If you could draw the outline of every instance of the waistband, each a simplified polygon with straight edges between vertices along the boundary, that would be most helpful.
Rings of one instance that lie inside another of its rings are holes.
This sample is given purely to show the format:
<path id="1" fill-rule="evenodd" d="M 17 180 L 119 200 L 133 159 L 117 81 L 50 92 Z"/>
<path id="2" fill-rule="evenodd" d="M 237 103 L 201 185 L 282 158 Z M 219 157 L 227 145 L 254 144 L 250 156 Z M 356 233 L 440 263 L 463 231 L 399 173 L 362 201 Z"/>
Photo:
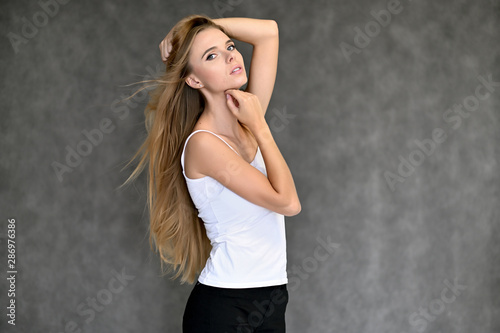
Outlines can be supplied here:
<path id="1" fill-rule="evenodd" d="M 287 284 L 276 285 L 270 286 L 257 287 L 247 288 L 225 288 L 206 285 L 198 281 L 197 281 L 195 285 L 195 287 L 203 288 L 207 291 L 211 291 L 219 293 L 224 291 L 231 292 L 270 292 L 274 290 L 287 290 Z"/>

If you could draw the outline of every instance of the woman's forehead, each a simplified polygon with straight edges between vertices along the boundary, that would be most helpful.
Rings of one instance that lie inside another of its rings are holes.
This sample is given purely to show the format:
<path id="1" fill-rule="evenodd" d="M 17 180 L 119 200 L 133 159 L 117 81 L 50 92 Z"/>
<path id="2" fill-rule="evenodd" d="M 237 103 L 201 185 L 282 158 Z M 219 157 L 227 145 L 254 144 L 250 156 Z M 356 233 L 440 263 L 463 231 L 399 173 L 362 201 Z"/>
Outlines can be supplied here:
<path id="1" fill-rule="evenodd" d="M 216 28 L 209 28 L 203 30 L 199 32 L 195 38 L 193 45 L 194 53 L 198 53 L 201 55 L 208 49 L 212 47 L 223 47 L 229 38 L 225 33 L 220 30 Z"/>

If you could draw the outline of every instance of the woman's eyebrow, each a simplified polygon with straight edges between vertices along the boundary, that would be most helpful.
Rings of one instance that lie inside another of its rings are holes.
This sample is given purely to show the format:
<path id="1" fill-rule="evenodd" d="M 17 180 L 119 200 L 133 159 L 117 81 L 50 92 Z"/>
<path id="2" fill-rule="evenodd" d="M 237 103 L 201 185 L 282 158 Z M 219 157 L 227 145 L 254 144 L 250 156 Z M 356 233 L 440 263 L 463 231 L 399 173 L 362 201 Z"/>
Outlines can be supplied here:
<path id="1" fill-rule="evenodd" d="M 216 46 L 212 46 L 214 47 L 211 47 L 204 52 L 201 58 L 202 58 L 206 55 L 205 54 L 216 48 Z M 226 41 L 226 44 L 230 43 L 233 41 L 230 39 Z"/>

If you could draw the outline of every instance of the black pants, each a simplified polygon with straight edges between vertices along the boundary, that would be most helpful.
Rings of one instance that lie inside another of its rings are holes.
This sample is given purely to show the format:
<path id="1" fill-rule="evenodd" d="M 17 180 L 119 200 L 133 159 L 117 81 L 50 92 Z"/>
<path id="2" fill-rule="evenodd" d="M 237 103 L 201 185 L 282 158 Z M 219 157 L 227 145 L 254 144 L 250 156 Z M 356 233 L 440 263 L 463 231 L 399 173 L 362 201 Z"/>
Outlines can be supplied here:
<path id="1" fill-rule="evenodd" d="M 285 312 L 288 301 L 288 293 L 286 284 L 275 286 L 252 288 L 237 289 L 213 287 L 196 282 L 187 302 L 183 318 L 183 333 L 272 333 L 285 333 Z"/>

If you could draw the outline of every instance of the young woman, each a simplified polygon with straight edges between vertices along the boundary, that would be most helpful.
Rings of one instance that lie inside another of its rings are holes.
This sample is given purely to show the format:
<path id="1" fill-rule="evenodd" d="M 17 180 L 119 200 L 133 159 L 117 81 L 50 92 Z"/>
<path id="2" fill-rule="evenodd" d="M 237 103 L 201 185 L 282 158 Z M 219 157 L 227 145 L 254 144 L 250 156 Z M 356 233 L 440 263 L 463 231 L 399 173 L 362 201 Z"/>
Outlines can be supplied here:
<path id="1" fill-rule="evenodd" d="M 183 318 L 183 332 L 285 332 L 285 310 L 288 303 L 284 217 L 299 214 L 301 207 L 291 173 L 274 140 L 264 117 L 274 86 L 277 67 L 279 39 L 276 21 L 245 18 L 225 18 L 212 20 L 206 16 L 192 15 L 179 21 L 160 44 L 162 59 L 166 64 L 166 71 L 153 92 L 146 110 L 147 139 L 134 157 L 141 155 L 139 164 L 129 180 L 135 177 L 148 164 L 149 185 L 148 198 L 150 214 L 150 241 L 155 243 L 162 260 L 178 271 L 174 278 L 181 276 L 181 282 L 194 283 L 197 274 L 201 272 L 188 299 Z M 235 47 L 232 38 L 254 45 L 248 79 L 242 56 Z M 245 91 L 238 90 L 249 81 Z"/>

